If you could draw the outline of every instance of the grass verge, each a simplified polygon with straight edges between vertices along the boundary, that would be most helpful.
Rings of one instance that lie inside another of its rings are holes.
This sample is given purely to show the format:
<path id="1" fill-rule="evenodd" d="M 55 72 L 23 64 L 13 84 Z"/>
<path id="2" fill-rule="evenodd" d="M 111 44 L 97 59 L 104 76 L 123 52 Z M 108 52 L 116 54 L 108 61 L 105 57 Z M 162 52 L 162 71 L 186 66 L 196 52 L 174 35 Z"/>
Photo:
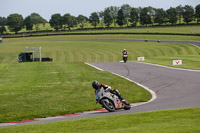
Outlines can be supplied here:
<path id="1" fill-rule="evenodd" d="M 19 133 L 26 132 L 33 133 L 38 132 L 36 133 L 51 132 L 72 132 L 81 133 L 85 132 L 90 133 L 108 133 L 112 132 L 119 133 L 133 133 L 131 132 L 138 133 L 156 133 L 160 132 L 173 133 L 178 133 L 182 132 L 187 133 L 199 133 L 200 131 L 199 122 L 200 124 L 200 107 L 196 108 L 182 109 L 171 110 L 159 111 L 140 113 L 129 114 L 117 115 L 105 116 L 89 118 L 78 119 L 67 121 L 54 122 L 42 124 L 27 125 L 14 127 L 4 127 L 0 128 L 0 132 L 7 133 Z"/>

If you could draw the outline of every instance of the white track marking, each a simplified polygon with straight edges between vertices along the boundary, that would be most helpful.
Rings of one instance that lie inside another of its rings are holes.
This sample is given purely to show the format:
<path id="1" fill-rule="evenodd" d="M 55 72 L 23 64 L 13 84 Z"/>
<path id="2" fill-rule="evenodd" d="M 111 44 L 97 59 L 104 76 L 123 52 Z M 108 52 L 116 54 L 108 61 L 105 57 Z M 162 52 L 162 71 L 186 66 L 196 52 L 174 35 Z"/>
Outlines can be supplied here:
<path id="1" fill-rule="evenodd" d="M 86 64 L 97 69 L 98 70 L 103 71 L 105 71 L 93 65 L 86 62 L 84 63 Z"/>

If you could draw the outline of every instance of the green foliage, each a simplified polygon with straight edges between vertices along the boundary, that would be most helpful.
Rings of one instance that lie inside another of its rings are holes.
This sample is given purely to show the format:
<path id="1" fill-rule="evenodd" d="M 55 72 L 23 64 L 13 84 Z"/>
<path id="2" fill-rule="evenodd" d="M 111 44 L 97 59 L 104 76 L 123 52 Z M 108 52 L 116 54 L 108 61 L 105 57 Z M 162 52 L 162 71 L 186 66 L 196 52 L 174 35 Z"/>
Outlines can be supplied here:
<path id="1" fill-rule="evenodd" d="M 131 9 L 131 6 L 127 4 L 125 4 L 121 6 L 122 11 L 124 16 L 125 21 L 124 22 L 127 26 L 128 27 L 129 22 L 128 24 L 129 21 Z"/>
<path id="2" fill-rule="evenodd" d="M 166 11 L 168 20 L 172 25 L 176 23 L 178 19 L 177 18 L 177 14 L 176 9 L 171 7 L 171 8 Z"/>
<path id="3" fill-rule="evenodd" d="M 200 4 L 196 6 L 195 9 L 195 14 L 197 21 L 198 24 L 200 21 Z"/>
<path id="4" fill-rule="evenodd" d="M 63 19 L 63 24 L 67 25 L 68 27 L 69 32 L 73 26 L 74 27 L 77 23 L 76 24 L 76 20 L 75 16 L 73 16 L 68 13 L 66 14 L 64 14 Z"/>
<path id="5" fill-rule="evenodd" d="M 147 27 L 147 25 L 153 23 L 151 21 L 151 17 L 148 12 L 149 12 L 148 8 L 143 8 L 141 11 L 140 18 L 140 22 L 142 25 L 146 25 Z"/>
<path id="6" fill-rule="evenodd" d="M 108 7 L 110 11 L 110 14 L 113 20 L 114 26 L 115 28 L 116 26 L 116 20 L 118 15 L 119 7 L 115 6 L 110 6 L 112 7 Z"/>
<path id="7" fill-rule="evenodd" d="M 90 23 L 96 28 L 99 23 L 99 17 L 97 12 L 93 12 L 93 14 L 92 12 L 89 18 Z"/>
<path id="8" fill-rule="evenodd" d="M 6 26 L 7 20 L 5 17 L 0 17 L 0 26 Z"/>
<path id="9" fill-rule="evenodd" d="M 192 6 L 186 5 L 183 7 L 183 14 L 184 22 L 188 23 L 187 24 L 192 21 L 194 20 L 194 10 Z"/>
<path id="10" fill-rule="evenodd" d="M 0 17 L 0 34 L 2 34 L 7 31 L 5 27 L 7 22 L 7 19 L 4 17 Z"/>
<path id="11" fill-rule="evenodd" d="M 86 16 L 80 15 L 75 19 L 77 19 L 77 23 L 81 25 L 79 26 L 83 29 L 87 23 L 88 19 Z"/>
<path id="12" fill-rule="evenodd" d="M 104 22 L 107 27 L 111 27 L 110 26 L 112 23 L 113 19 L 111 15 L 111 12 L 109 8 L 106 8 L 104 11 Z"/>
<path id="13" fill-rule="evenodd" d="M 41 17 L 38 13 L 32 13 L 30 16 L 31 21 L 34 26 L 35 24 L 36 31 L 40 30 L 39 29 L 39 24 L 44 23 L 46 23 L 46 20 Z"/>
<path id="14" fill-rule="evenodd" d="M 130 17 L 129 22 L 133 23 L 132 24 L 132 26 L 136 26 L 136 25 L 138 22 L 139 18 L 138 13 L 136 8 L 131 8 Z"/>
<path id="15" fill-rule="evenodd" d="M 166 16 L 167 18 L 166 12 L 162 9 L 157 9 L 155 12 L 154 24 L 155 23 L 159 23 L 159 25 L 160 25 L 166 22 Z"/>
<path id="16" fill-rule="evenodd" d="M 176 7 L 176 11 L 178 16 L 179 24 L 181 24 L 181 21 L 183 13 L 183 7 L 184 6 L 180 5 Z"/>
<path id="17" fill-rule="evenodd" d="M 31 17 L 29 16 L 25 18 L 24 23 L 24 24 L 26 28 L 26 30 L 33 30 L 33 22 L 31 21 Z"/>
<path id="18" fill-rule="evenodd" d="M 9 30 L 16 33 L 22 29 L 23 27 L 23 19 L 22 15 L 18 14 L 10 14 L 7 18 L 7 25 L 9 26 Z"/>
<path id="19" fill-rule="evenodd" d="M 7 31 L 5 27 L 6 26 L 0 26 L 0 33 L 2 34 Z"/>
<path id="20" fill-rule="evenodd" d="M 123 26 L 124 24 L 125 18 L 122 10 L 121 8 L 118 12 L 118 14 L 117 21 L 116 21 L 119 26 Z"/>
<path id="21" fill-rule="evenodd" d="M 53 14 L 51 17 L 50 21 L 49 22 L 52 28 L 53 27 L 55 30 L 56 28 L 56 31 L 59 31 L 57 30 L 63 28 L 62 27 L 63 21 L 62 20 L 62 16 L 59 14 Z"/>

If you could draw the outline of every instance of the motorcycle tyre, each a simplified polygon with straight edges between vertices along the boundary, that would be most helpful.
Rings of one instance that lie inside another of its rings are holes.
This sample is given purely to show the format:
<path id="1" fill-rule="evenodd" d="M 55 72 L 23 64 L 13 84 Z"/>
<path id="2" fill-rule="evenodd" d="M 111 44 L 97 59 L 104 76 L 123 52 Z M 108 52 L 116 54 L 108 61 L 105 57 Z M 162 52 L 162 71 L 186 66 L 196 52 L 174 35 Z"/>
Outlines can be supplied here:
<path id="1" fill-rule="evenodd" d="M 125 100 L 129 103 L 125 104 L 127 103 L 124 103 L 124 109 L 126 110 L 130 110 L 131 108 L 131 106 L 129 102 L 125 99 L 123 100 Z"/>
<path id="2" fill-rule="evenodd" d="M 128 105 L 124 105 L 124 110 L 130 110 L 131 109 L 131 105 L 130 104 Z"/>
<path id="3" fill-rule="evenodd" d="M 128 62 L 127 61 L 127 58 L 123 58 L 124 63 Z"/>
<path id="4" fill-rule="evenodd" d="M 112 102 L 108 99 L 103 99 L 101 102 L 102 106 L 107 110 L 110 112 L 115 112 L 115 110 L 116 110 L 114 105 L 113 102 Z M 110 108 L 109 105 L 108 106 L 106 100 L 109 100 L 109 104 L 111 104 L 113 108 Z"/>

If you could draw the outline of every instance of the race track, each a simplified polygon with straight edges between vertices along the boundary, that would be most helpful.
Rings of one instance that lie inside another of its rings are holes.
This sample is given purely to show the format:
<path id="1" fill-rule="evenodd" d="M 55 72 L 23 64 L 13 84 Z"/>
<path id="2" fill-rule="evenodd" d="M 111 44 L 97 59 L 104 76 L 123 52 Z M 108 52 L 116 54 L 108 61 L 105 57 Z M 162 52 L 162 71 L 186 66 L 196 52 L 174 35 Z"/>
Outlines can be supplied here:
<path id="1" fill-rule="evenodd" d="M 121 63 L 116 63 L 112 62 L 114 63 L 89 63 L 97 67 L 107 71 L 121 75 L 127 78 L 137 82 L 147 87 L 153 91 L 154 91 L 157 97 L 155 100 L 147 104 L 132 108 L 132 112 L 142 112 L 156 110 L 160 110 L 180 108 L 185 108 L 196 107 L 200 106 L 200 96 L 199 98 L 200 90 L 200 71 L 193 71 L 181 69 L 176 69 L 159 66 L 151 64 L 135 62 Z"/>
<path id="2" fill-rule="evenodd" d="M 182 108 L 200 107 L 200 70 L 191 70 L 171 68 L 167 67 L 150 64 L 146 63 L 134 62 L 120 63 L 122 62 L 102 62 L 98 63 L 88 63 L 105 71 L 111 72 L 122 76 L 139 83 L 145 86 L 151 90 L 156 94 L 156 99 L 146 104 L 134 107 L 127 111 L 121 110 L 111 113 L 104 110 L 86 112 L 68 115 L 62 116 L 45 118 L 41 119 L 37 119 L 29 121 L 14 123 L 4 123 L 0 124 L 0 126 L 12 126 L 28 124 L 41 123 L 64 120 L 78 119 L 82 118 L 98 116 L 107 115 L 123 114 L 126 113 L 142 112 L 158 110 L 162 110 Z M 181 41 L 178 43 L 189 43 L 200 47 L 200 42 L 185 42 Z M 132 41 L 127 39 L 123 41 Z M 175 41 L 170 41 L 173 42 Z"/>

